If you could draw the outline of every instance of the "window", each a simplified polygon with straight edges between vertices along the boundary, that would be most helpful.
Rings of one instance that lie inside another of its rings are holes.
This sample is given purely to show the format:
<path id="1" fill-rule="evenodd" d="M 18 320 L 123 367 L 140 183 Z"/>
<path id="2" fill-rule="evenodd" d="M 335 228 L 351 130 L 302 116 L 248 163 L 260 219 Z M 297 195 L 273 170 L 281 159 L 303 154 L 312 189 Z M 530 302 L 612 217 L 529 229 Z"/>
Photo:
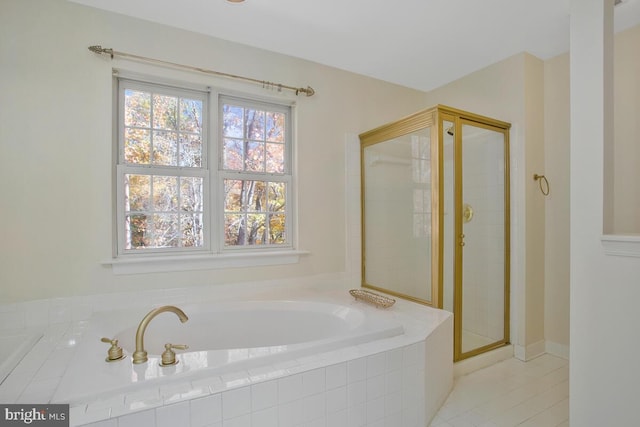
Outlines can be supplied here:
<path id="1" fill-rule="evenodd" d="M 118 255 L 139 254 L 186 254 L 229 251 L 263 248 L 291 248 L 291 154 L 290 107 L 237 98 L 220 96 L 210 117 L 209 99 L 217 95 L 205 92 L 119 79 L 117 193 Z M 218 132 L 211 131 L 210 123 L 218 123 Z"/>
<path id="2" fill-rule="evenodd" d="M 287 126 L 289 122 L 287 109 L 273 105 L 259 104 L 231 98 L 222 97 L 220 101 L 222 139 L 221 174 L 224 190 L 224 247 L 269 246 L 282 246 L 288 244 L 287 202 L 291 179 L 289 153 L 287 141 L 289 133 Z"/>

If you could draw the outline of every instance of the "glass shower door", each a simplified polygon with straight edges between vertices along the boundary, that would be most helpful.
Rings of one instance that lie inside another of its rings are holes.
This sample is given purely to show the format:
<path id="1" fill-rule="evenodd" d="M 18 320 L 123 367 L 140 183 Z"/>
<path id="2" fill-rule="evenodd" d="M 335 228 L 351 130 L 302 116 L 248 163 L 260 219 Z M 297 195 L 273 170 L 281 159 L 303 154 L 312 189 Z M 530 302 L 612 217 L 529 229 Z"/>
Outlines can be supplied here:
<path id="1" fill-rule="evenodd" d="M 459 124 L 462 138 L 456 139 L 456 204 L 455 233 L 457 244 L 456 292 L 461 306 L 457 333 L 460 338 L 459 359 L 471 356 L 490 348 L 508 342 L 508 308 L 509 252 L 508 217 L 509 213 L 508 186 L 508 147 L 507 134 L 505 130 L 461 119 Z"/>
<path id="2" fill-rule="evenodd" d="M 366 270 L 364 274 L 366 286 L 396 295 L 428 303 L 432 303 L 431 270 L 431 221 L 431 148 L 430 137 L 431 129 L 427 127 L 408 134 L 364 147 L 363 152 L 364 208 L 366 213 L 364 249 Z"/>

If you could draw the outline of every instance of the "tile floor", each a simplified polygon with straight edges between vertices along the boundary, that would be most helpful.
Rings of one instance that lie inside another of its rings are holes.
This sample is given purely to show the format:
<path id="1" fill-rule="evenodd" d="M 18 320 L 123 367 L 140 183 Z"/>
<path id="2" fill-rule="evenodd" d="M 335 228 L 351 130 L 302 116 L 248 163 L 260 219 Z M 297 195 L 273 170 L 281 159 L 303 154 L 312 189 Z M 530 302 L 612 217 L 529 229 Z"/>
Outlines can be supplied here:
<path id="1" fill-rule="evenodd" d="M 514 426 L 529 427 L 569 427 L 569 362 L 561 358 L 546 354 L 528 362 L 523 362 L 514 358 L 496 364 L 461 377 L 455 381 L 453 390 L 431 424 L 431 427 L 510 427 Z"/>

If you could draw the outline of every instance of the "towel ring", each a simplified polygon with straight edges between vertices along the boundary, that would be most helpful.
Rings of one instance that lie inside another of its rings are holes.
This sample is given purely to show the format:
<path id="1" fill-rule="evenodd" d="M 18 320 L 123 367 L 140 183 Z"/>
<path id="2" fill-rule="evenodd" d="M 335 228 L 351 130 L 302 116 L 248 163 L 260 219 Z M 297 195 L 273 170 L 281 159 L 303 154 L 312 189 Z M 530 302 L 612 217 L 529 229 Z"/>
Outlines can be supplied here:
<path id="1" fill-rule="evenodd" d="M 549 195 L 550 191 L 550 186 L 548 181 L 546 177 L 543 175 L 534 174 L 533 179 L 539 182 L 539 187 L 543 195 L 545 196 Z"/>

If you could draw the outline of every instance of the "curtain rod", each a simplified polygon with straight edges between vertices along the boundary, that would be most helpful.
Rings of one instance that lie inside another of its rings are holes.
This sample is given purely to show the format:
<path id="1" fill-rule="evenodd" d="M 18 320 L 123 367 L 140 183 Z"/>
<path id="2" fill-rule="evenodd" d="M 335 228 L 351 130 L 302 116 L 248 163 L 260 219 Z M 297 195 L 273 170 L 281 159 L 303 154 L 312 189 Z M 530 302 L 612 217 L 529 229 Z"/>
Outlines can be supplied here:
<path id="1" fill-rule="evenodd" d="M 112 60 L 116 56 L 167 66 L 195 71 L 227 78 L 242 80 L 254 83 L 260 84 L 264 87 L 278 90 L 287 89 L 295 92 L 296 96 L 302 93 L 309 97 L 315 94 L 314 89 L 309 86 L 305 88 L 299 88 L 282 84 L 236 75 L 217 71 L 160 60 L 132 54 L 116 51 L 111 48 L 104 48 L 100 45 L 88 46 L 89 50 L 97 54 L 109 54 Z"/>

